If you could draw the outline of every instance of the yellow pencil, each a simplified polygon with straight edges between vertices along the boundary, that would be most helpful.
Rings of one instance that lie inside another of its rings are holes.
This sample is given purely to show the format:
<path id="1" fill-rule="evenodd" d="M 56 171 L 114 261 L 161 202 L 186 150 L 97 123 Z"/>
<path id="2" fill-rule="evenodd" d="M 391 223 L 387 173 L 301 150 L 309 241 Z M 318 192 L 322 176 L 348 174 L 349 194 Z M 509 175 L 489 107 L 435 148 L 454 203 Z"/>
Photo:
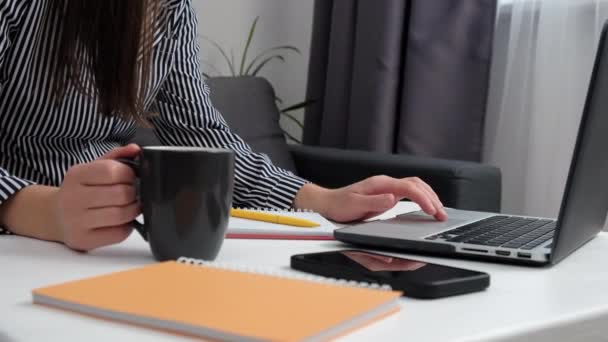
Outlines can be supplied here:
<path id="1" fill-rule="evenodd" d="M 250 210 L 239 209 L 231 208 L 230 215 L 236 217 L 254 220 L 274 223 L 288 225 L 300 228 L 312 228 L 317 227 L 320 225 L 317 223 L 309 220 L 293 217 L 284 216 L 275 214 L 271 212 L 267 212 Z"/>

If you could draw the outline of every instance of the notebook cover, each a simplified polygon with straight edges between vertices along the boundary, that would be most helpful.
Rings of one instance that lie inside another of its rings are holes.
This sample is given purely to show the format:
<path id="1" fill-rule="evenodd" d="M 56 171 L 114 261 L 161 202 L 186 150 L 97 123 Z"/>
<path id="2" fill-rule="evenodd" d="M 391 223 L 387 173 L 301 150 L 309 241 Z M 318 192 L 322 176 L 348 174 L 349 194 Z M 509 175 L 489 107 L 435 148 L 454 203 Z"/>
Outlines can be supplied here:
<path id="1" fill-rule="evenodd" d="M 169 261 L 139 268 L 32 290 L 34 303 L 47 305 L 109 319 L 122 321 L 195 336 L 225 340 L 253 340 L 294 341 L 324 339 L 340 335 L 399 310 L 398 301 L 401 293 L 325 284 L 186 264 Z"/>

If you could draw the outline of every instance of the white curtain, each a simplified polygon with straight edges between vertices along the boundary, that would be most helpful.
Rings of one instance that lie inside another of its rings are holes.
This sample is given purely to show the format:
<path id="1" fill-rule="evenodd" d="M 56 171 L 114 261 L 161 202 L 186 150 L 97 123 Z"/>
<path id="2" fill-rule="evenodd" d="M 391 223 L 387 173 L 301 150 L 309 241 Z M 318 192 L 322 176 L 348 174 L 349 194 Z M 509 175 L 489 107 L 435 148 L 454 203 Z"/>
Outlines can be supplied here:
<path id="1" fill-rule="evenodd" d="M 499 0 L 492 78 L 486 126 L 484 161 L 502 168 L 503 175 L 503 211 L 528 215 L 556 217 L 559 209 L 594 60 L 600 35 L 605 21 L 608 17 L 608 0 Z"/>

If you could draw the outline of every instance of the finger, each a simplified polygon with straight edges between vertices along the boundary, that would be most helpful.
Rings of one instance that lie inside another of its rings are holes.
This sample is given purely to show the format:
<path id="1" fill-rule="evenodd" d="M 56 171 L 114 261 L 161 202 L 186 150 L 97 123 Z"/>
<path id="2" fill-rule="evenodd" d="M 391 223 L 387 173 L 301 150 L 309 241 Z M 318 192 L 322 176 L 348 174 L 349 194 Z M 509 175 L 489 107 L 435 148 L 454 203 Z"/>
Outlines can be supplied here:
<path id="1" fill-rule="evenodd" d="M 136 190 L 133 185 L 119 184 L 115 185 L 87 186 L 83 187 L 83 198 L 87 198 L 89 202 L 86 205 L 86 209 L 98 209 L 108 207 L 123 207 L 136 201 Z"/>
<path id="2" fill-rule="evenodd" d="M 80 184 L 92 186 L 101 185 L 132 184 L 136 179 L 135 174 L 131 167 L 117 161 L 111 160 L 98 160 L 90 163 L 78 165 L 72 168 L 68 171 L 70 176 L 75 178 Z M 66 178 L 69 176 L 66 173 Z"/>
<path id="3" fill-rule="evenodd" d="M 400 189 L 400 194 L 404 197 L 409 199 L 419 205 L 424 212 L 430 215 L 436 215 L 437 211 L 430 195 L 429 195 L 423 190 L 414 183 L 410 182 L 407 186 Z"/>
<path id="4" fill-rule="evenodd" d="M 358 184 L 362 192 L 371 194 L 384 193 L 391 193 L 398 198 L 407 198 L 418 204 L 426 214 L 436 216 L 438 212 L 433 201 L 433 196 L 417 185 L 419 179 L 414 177 L 411 178 L 397 179 L 385 176 L 374 176 Z M 443 217 L 443 216 L 440 212 L 438 216 Z"/>
<path id="5" fill-rule="evenodd" d="M 446 221 L 448 219 L 448 215 L 445 209 L 440 209 L 442 210 L 438 211 L 436 215 L 433 216 L 439 221 Z"/>
<path id="6" fill-rule="evenodd" d="M 88 250 L 96 248 L 113 244 L 119 243 L 125 240 L 131 233 L 133 229 L 131 224 L 125 224 L 119 226 L 98 228 L 90 231 L 88 238 L 91 240 Z"/>
<path id="7" fill-rule="evenodd" d="M 395 197 L 391 194 L 368 195 L 354 194 L 353 201 L 356 203 L 353 203 L 354 208 L 359 212 L 367 213 L 378 212 L 383 212 L 387 210 L 392 208 L 395 204 Z"/>
<path id="8" fill-rule="evenodd" d="M 109 207 L 96 209 L 89 209 L 86 214 L 85 219 L 86 221 L 85 226 L 92 228 L 96 228 L 118 226 L 130 223 L 132 221 L 141 213 L 141 209 L 139 203 L 135 202 L 124 206 Z"/>
<path id="9" fill-rule="evenodd" d="M 432 199 L 437 211 L 436 215 L 435 213 L 435 218 L 440 221 L 444 221 L 447 220 L 447 212 L 446 212 L 443 204 L 433 189 L 425 182 L 419 178 L 415 177 L 411 179 L 420 187 L 425 190 L 425 191 Z"/>
<path id="10" fill-rule="evenodd" d="M 430 193 L 441 205 L 442 208 L 443 206 L 443 204 L 440 199 L 436 193 L 429 184 L 425 182 L 422 179 L 415 177 L 412 179 L 419 185 L 426 189 L 428 193 Z"/>
<path id="11" fill-rule="evenodd" d="M 116 148 L 108 152 L 99 158 L 98 160 L 108 160 L 120 158 L 131 158 L 136 156 L 140 153 L 141 149 L 138 145 L 134 144 L 129 144 L 122 147 Z"/>
<path id="12" fill-rule="evenodd" d="M 434 206 L 436 210 L 436 212 L 434 216 L 437 220 L 442 221 L 446 220 L 447 218 L 447 214 L 444 209 L 443 206 L 440 201 L 427 190 L 423 188 L 433 203 Z"/>
<path id="13" fill-rule="evenodd" d="M 363 194 L 367 194 L 371 195 L 376 194 L 382 194 L 391 193 L 397 197 L 407 197 L 410 193 L 412 187 L 416 187 L 416 183 L 413 177 L 408 178 L 398 179 L 386 176 L 374 176 L 356 184 L 355 192 L 356 191 Z"/>
<path id="14" fill-rule="evenodd" d="M 428 189 L 421 184 L 417 182 L 416 183 L 416 184 L 420 190 L 424 192 L 426 194 L 433 204 L 435 208 L 436 212 L 435 217 L 438 219 L 444 214 L 443 207 L 437 196 L 435 196 L 433 192 L 428 190 Z"/>
<path id="15" fill-rule="evenodd" d="M 392 189 L 394 188 L 396 179 L 386 176 L 374 176 L 359 182 L 352 185 L 352 189 L 357 193 L 371 195 L 387 193 L 393 193 Z"/>

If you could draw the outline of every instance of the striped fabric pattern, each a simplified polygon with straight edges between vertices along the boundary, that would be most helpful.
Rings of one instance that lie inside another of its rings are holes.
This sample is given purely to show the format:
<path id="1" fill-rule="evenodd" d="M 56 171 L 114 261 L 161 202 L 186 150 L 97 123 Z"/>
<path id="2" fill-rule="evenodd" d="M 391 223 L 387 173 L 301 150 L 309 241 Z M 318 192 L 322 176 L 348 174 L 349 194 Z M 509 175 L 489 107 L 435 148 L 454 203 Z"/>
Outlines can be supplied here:
<path id="1" fill-rule="evenodd" d="M 32 184 L 59 186 L 67 169 L 76 164 L 91 162 L 112 149 L 128 143 L 134 135 L 135 124 L 129 121 L 101 116 L 98 112 L 96 101 L 80 93 L 74 87 L 68 87 L 65 97 L 60 102 L 52 98 L 49 77 L 53 51 L 57 43 L 60 23 L 49 11 L 49 0 L 1 0 L 0 5 L 0 205 L 20 189 Z M 147 88 L 146 106 L 159 114 L 150 120 L 159 139 L 165 145 L 216 147 L 231 148 L 236 154 L 234 202 L 234 206 L 282 208 L 289 208 L 297 192 L 306 181 L 285 170 L 275 167 L 266 155 L 256 153 L 239 137 L 231 132 L 222 116 L 211 104 L 209 89 L 203 79 L 198 62 L 197 19 L 190 0 L 168 0 L 163 17 L 155 34 L 153 56 L 153 74 Z"/>

